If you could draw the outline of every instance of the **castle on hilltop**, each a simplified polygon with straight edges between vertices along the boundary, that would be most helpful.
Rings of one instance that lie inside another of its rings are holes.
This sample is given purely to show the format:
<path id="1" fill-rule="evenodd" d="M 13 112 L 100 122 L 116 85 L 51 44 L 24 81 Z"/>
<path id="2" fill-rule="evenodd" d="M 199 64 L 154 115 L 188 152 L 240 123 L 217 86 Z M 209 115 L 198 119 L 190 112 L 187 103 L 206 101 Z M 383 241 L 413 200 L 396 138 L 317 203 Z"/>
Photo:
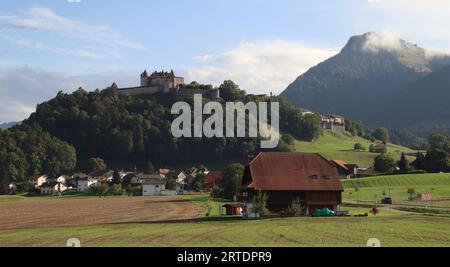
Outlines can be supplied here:
<path id="1" fill-rule="evenodd" d="M 184 77 L 175 76 L 173 71 L 168 72 L 164 71 L 159 72 L 155 71 L 150 76 L 145 69 L 144 71 L 140 76 L 140 87 L 118 88 L 118 93 L 124 95 L 130 96 L 145 95 L 149 95 L 159 93 L 172 94 L 186 96 L 192 96 L 195 94 L 201 94 L 206 97 L 214 99 L 220 97 L 220 92 L 218 88 L 210 89 L 194 88 L 190 88 L 184 84 Z"/>

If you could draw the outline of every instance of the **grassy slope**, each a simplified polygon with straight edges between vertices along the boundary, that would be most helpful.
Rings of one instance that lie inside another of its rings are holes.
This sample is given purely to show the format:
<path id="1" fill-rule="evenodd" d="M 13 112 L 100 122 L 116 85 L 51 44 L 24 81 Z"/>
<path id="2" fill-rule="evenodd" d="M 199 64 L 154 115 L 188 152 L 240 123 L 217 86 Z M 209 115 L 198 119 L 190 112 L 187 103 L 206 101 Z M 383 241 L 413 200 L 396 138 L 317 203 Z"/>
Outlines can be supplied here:
<path id="1" fill-rule="evenodd" d="M 368 150 L 371 142 L 360 137 L 356 137 L 346 133 L 338 133 L 326 130 L 320 138 L 312 142 L 296 141 L 296 151 L 301 152 L 313 152 L 320 153 L 330 160 L 335 159 L 340 159 L 345 161 L 348 163 L 356 163 L 362 167 L 367 167 L 372 165 L 373 159 L 376 154 L 365 151 L 361 152 L 352 150 L 355 143 L 361 143 Z M 416 151 L 398 145 L 388 144 L 388 154 L 397 159 L 399 159 L 402 152 L 411 154 Z M 409 159 L 415 159 L 413 157 Z"/>
<path id="2" fill-rule="evenodd" d="M 394 201 L 406 201 L 408 198 L 407 190 L 411 188 L 416 190 L 417 193 L 433 192 L 434 198 L 450 198 L 450 173 L 438 173 L 436 174 L 416 174 L 400 175 L 382 176 L 349 180 L 344 180 L 343 183 L 345 190 L 343 194 L 344 200 L 356 200 L 357 196 L 355 189 L 357 183 L 359 187 L 360 200 L 373 200 L 376 193 L 379 199 L 381 198 L 383 192 L 389 195 L 389 190 Z"/>

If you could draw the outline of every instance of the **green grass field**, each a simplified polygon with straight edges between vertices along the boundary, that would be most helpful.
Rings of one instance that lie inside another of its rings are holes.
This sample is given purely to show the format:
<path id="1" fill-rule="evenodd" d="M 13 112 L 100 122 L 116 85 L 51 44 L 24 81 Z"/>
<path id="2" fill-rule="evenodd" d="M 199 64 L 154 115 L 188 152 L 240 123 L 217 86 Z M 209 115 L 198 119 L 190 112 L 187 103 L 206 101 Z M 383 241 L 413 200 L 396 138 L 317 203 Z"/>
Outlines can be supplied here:
<path id="1" fill-rule="evenodd" d="M 224 217 L 218 216 L 218 207 L 229 201 L 217 199 L 212 202 L 216 209 L 212 211 L 212 216 L 205 216 L 203 212 L 196 221 L 182 222 L 172 222 L 124 223 L 76 227 L 57 227 L 5 230 L 0 230 L 0 246 L 64 246 L 67 239 L 74 237 L 80 239 L 82 246 L 198 246 L 203 247 L 250 246 L 254 247 L 263 246 L 353 246 L 360 247 L 365 246 L 368 238 L 378 238 L 383 246 L 450 246 L 450 218 L 445 216 L 427 216 L 418 214 L 383 210 L 376 216 L 371 214 L 367 217 L 329 217 L 325 218 L 299 217 L 282 218 L 278 217 L 259 220 L 247 220 L 234 216 Z M 196 205 L 205 208 L 209 195 L 185 195 L 179 197 L 191 201 Z M 360 214 L 369 212 L 369 208 L 356 208 L 343 206 L 340 210 L 348 210 L 352 214 Z M 0 199 L 13 202 L 19 197 L 6 197 Z M 438 184 L 442 177 L 431 179 Z M 46 198 L 36 199 L 32 201 L 46 201 Z"/>
<path id="2" fill-rule="evenodd" d="M 383 211 L 378 215 L 366 217 L 313 218 L 309 217 L 295 218 L 279 218 L 250 221 L 234 217 L 226 218 L 213 217 L 200 219 L 193 223 L 168 223 L 104 225 L 84 227 L 50 228 L 0 231 L 0 246 L 65 246 L 66 239 L 75 237 L 80 239 L 82 246 L 200 246 L 205 247 L 214 246 L 218 247 L 235 246 L 365 246 L 368 238 L 378 238 L 383 246 L 450 246 L 450 222 L 448 218 L 442 217 L 425 216 Z M 367 212 L 367 209 L 357 209 L 347 208 L 354 212 Z"/>
<path id="3" fill-rule="evenodd" d="M 377 199 L 381 199 L 383 196 L 383 192 L 387 195 L 389 195 L 389 191 L 394 202 L 403 202 L 408 200 L 409 195 L 407 192 L 408 189 L 415 189 L 416 193 L 421 193 L 432 192 L 435 199 L 450 199 L 450 173 L 438 173 L 434 174 L 418 174 L 396 175 L 383 176 L 346 180 L 342 181 L 345 190 L 343 194 L 343 200 L 356 200 L 358 195 L 354 188 L 358 185 L 359 187 L 359 194 L 360 200 L 374 200 L 375 194 L 377 195 Z M 447 202 L 435 202 L 435 205 L 449 206 Z M 416 204 L 414 200 L 411 204 Z"/>
<path id="4" fill-rule="evenodd" d="M 357 136 L 355 137 L 348 133 L 339 133 L 326 130 L 320 138 L 312 142 L 296 141 L 296 151 L 301 152 L 320 153 L 328 159 L 330 160 L 334 160 L 338 159 L 346 161 L 348 163 L 355 163 L 363 167 L 367 167 L 372 166 L 374 157 L 377 154 L 368 152 L 368 149 L 371 143 L 370 141 Z M 394 158 L 399 159 L 402 152 L 408 154 L 412 154 L 416 152 L 408 148 L 392 144 L 388 144 L 388 154 Z M 366 149 L 366 151 L 354 151 L 353 148 L 355 143 L 361 143 Z M 411 157 L 408 159 L 412 160 L 416 157 Z"/>

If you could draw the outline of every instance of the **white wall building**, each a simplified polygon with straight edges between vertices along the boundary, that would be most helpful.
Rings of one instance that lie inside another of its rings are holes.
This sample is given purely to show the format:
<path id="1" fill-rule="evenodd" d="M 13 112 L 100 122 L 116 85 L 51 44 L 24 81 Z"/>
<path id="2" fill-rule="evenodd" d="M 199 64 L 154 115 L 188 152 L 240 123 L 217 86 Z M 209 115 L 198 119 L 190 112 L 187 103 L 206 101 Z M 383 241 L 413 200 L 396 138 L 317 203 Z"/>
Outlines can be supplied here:
<path id="1" fill-rule="evenodd" d="M 47 182 L 43 184 L 40 189 L 41 189 L 41 194 L 48 195 L 56 195 L 61 193 L 67 190 L 68 188 L 63 183 L 57 182 Z"/>
<path id="2" fill-rule="evenodd" d="M 79 192 L 83 192 L 87 191 L 90 187 L 95 186 L 98 182 L 98 180 L 94 178 L 90 177 L 84 177 L 76 180 L 77 191 Z"/>
<path id="3" fill-rule="evenodd" d="M 142 195 L 145 196 L 155 196 L 162 195 L 162 192 L 165 191 L 166 181 L 163 179 L 152 178 L 148 179 L 142 179 Z"/>

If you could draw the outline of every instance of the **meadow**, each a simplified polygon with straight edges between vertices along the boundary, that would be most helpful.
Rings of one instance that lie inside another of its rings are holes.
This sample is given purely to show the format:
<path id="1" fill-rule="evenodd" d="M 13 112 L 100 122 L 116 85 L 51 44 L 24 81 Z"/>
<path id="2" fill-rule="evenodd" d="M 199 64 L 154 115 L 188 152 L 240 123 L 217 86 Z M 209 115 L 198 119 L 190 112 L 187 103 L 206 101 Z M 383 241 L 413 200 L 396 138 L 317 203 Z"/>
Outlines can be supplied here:
<path id="1" fill-rule="evenodd" d="M 322 136 L 312 142 L 296 141 L 296 151 L 299 152 L 320 153 L 328 159 L 331 160 L 343 160 L 349 163 L 355 163 L 363 167 L 369 167 L 373 165 L 373 159 L 377 154 L 369 152 L 368 151 L 371 142 L 363 138 L 346 133 L 339 133 L 328 130 L 325 130 Z M 387 154 L 398 160 L 402 152 L 409 155 L 407 158 L 411 161 L 415 159 L 414 155 L 415 151 L 405 147 L 389 143 L 387 146 Z M 353 148 L 355 143 L 361 143 L 366 149 L 366 151 L 355 151 Z"/>
<path id="2" fill-rule="evenodd" d="M 358 192 L 355 191 L 357 186 L 359 189 L 359 200 L 371 201 L 375 200 L 375 195 L 379 201 L 384 196 L 390 196 L 394 202 L 398 202 L 416 204 L 423 204 L 428 205 L 428 202 L 421 203 L 416 201 L 408 201 L 409 194 L 407 193 L 408 189 L 414 189 L 416 194 L 423 193 L 432 193 L 435 200 L 433 204 L 435 206 L 443 206 L 450 207 L 448 200 L 450 200 L 450 173 L 435 173 L 431 174 L 403 174 L 382 176 L 345 180 L 342 181 L 345 190 L 343 193 L 343 199 L 355 201 L 358 197 Z M 444 200 L 441 202 L 440 199 Z"/>
<path id="3" fill-rule="evenodd" d="M 207 194 L 179 196 L 175 199 L 156 199 L 152 197 L 108 197 L 104 199 L 89 197 L 74 200 L 68 199 L 53 200 L 45 199 L 38 200 L 4 201 L 2 205 L 23 205 L 28 202 L 32 205 L 49 202 L 54 206 L 54 201 L 78 201 L 85 201 L 93 206 L 97 201 L 101 205 L 107 202 L 118 203 L 107 206 L 114 210 L 104 213 L 101 208 L 95 210 L 96 216 L 103 219 L 83 225 L 64 224 L 57 226 L 47 223 L 44 216 L 32 226 L 15 227 L 15 230 L 0 226 L 0 246 L 50 246 L 55 247 L 64 246 L 67 239 L 74 237 L 80 239 L 82 246 L 197 246 L 204 247 L 249 246 L 253 247 L 268 246 L 349 246 L 364 247 L 369 238 L 378 238 L 383 246 L 450 246 L 450 218 L 443 216 L 428 216 L 412 213 L 382 210 L 377 216 L 371 214 L 367 217 L 328 217 L 324 218 L 302 217 L 272 217 L 260 220 L 247 220 L 234 216 L 218 216 L 218 206 L 225 204 L 224 200 L 212 200 L 213 209 L 212 216 L 206 216 Z M 179 220 L 177 213 L 167 214 L 167 209 L 179 204 L 184 205 L 178 213 L 193 216 L 191 220 Z M 344 207 L 341 210 L 347 210 L 352 214 L 369 213 L 369 208 Z M 121 215 L 113 215 L 118 212 L 134 213 L 132 220 Z M 73 220 L 78 216 L 68 214 Z M 105 219 L 112 215 L 110 222 Z"/>
<path id="4" fill-rule="evenodd" d="M 403 213 L 382 211 L 379 215 L 371 215 L 367 217 L 351 217 L 317 218 L 305 217 L 277 218 L 249 221 L 236 217 L 223 218 L 213 217 L 199 219 L 195 222 L 183 223 L 130 223 L 89 226 L 83 227 L 67 227 L 8 230 L 0 230 L 0 246 L 65 246 L 66 239 L 74 237 L 80 239 L 82 246 L 199 246 L 203 247 L 250 246 L 254 247 L 263 246 L 349 246 L 364 247 L 369 238 L 378 238 L 383 246 L 450 246 L 450 226 L 448 217 L 425 216 Z M 348 208 L 354 213 L 367 212 L 367 209 L 360 209 Z"/>

